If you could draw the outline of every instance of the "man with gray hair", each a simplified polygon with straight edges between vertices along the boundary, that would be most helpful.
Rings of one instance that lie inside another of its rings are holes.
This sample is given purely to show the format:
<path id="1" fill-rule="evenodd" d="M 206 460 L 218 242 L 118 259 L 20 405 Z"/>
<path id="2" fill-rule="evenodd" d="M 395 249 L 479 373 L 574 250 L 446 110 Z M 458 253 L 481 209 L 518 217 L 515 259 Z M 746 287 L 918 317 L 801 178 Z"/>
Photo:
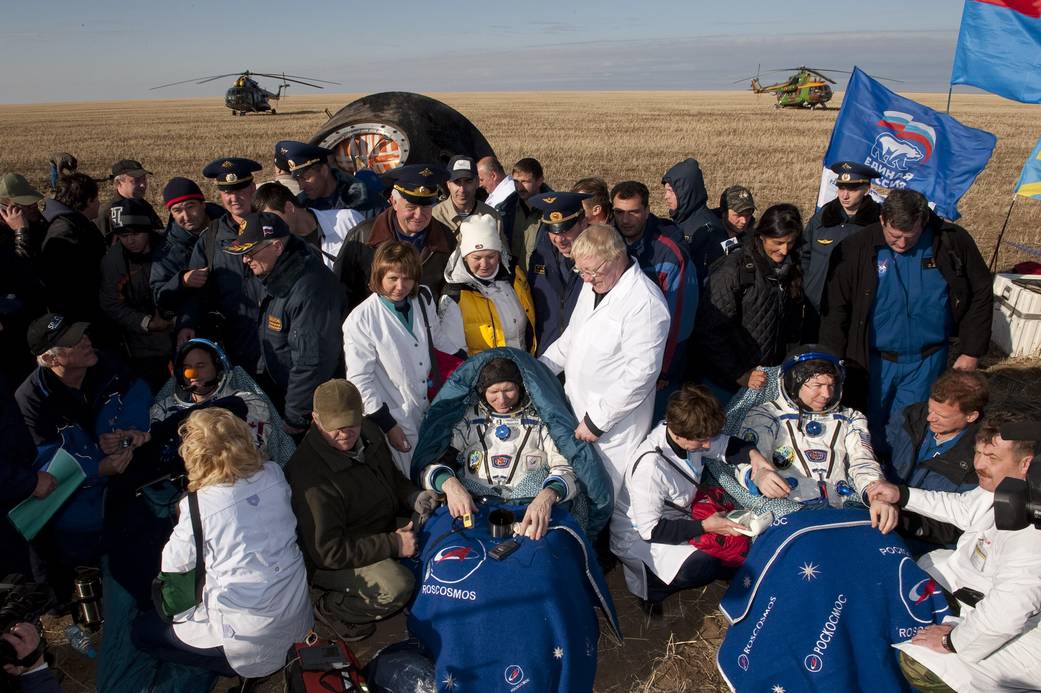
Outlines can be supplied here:
<path id="1" fill-rule="evenodd" d="M 657 379 L 660 372 L 670 325 L 669 310 L 660 290 L 628 254 L 624 240 L 613 227 L 597 224 L 587 228 L 573 243 L 574 272 L 585 282 L 566 329 L 539 359 L 555 373 L 564 372 L 566 394 L 580 423 L 575 432 L 576 438 L 595 444 L 613 484 L 616 500 L 621 489 L 625 465 L 651 428 Z"/>
<path id="2" fill-rule="evenodd" d="M 419 252 L 423 267 L 420 282 L 432 290 L 435 300 L 439 299 L 445 282 L 444 273 L 449 257 L 456 246 L 455 234 L 447 227 L 433 218 L 432 208 L 438 201 L 438 186 L 445 183 L 448 176 L 444 168 L 433 164 L 410 164 L 390 171 L 384 178 L 392 184 L 391 207 L 375 217 L 360 224 L 350 231 L 344 241 L 334 265 L 334 272 L 339 278 L 345 289 L 348 311 L 352 310 L 369 296 L 368 283 L 372 260 L 377 247 L 389 239 L 412 244 Z"/>

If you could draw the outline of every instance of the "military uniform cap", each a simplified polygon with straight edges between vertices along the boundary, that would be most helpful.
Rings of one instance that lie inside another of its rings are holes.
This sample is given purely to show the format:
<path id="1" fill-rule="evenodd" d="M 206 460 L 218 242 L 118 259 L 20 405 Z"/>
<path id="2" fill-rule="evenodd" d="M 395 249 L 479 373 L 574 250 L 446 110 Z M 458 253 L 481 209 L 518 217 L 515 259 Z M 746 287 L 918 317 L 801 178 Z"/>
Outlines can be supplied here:
<path id="1" fill-rule="evenodd" d="M 439 198 L 438 186 L 446 182 L 448 178 L 448 173 L 442 166 L 427 164 L 410 164 L 393 169 L 385 174 L 384 178 L 404 199 L 413 204 L 424 205 L 432 205 L 438 202 Z"/>
<path id="2" fill-rule="evenodd" d="M 841 161 L 831 165 L 830 170 L 838 176 L 835 181 L 836 185 L 862 185 L 869 184 L 872 179 L 880 177 L 880 173 L 871 167 L 865 164 L 849 161 Z"/>
<path id="3" fill-rule="evenodd" d="M 202 175 L 215 181 L 218 188 L 222 190 L 236 190 L 246 187 L 253 182 L 253 173 L 262 169 L 262 165 L 250 159 L 238 157 L 229 157 L 213 160 L 202 171 Z"/>
<path id="4" fill-rule="evenodd" d="M 528 205 L 542 211 L 541 220 L 543 226 L 549 233 L 561 233 L 565 232 L 575 225 L 584 215 L 582 201 L 591 197 L 590 193 L 564 192 L 550 192 L 529 197 Z"/>
<path id="5" fill-rule="evenodd" d="M 152 211 L 149 205 L 143 200 L 132 198 L 124 198 L 112 204 L 109 210 L 111 232 L 118 234 L 153 231 L 153 221 L 150 215 Z"/>
<path id="6" fill-rule="evenodd" d="M 243 255 L 249 252 L 265 241 L 288 237 L 290 233 L 290 229 L 284 220 L 276 214 L 265 212 L 247 214 L 239 224 L 238 237 L 225 245 L 224 250 L 227 254 L 238 255 Z"/>
<path id="7" fill-rule="evenodd" d="M 329 149 L 298 141 L 284 140 L 276 143 L 275 159 L 280 168 L 294 175 L 298 175 L 305 169 L 313 165 L 324 163 L 328 163 L 328 157 L 333 153 Z"/>

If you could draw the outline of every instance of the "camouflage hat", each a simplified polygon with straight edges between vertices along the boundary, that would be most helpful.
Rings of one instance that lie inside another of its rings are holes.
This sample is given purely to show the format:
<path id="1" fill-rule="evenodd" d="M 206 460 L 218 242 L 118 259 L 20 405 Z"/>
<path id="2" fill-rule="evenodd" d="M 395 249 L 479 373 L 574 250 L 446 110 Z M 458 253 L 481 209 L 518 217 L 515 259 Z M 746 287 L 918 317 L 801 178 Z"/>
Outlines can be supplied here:
<path id="1" fill-rule="evenodd" d="M 747 188 L 739 185 L 735 185 L 727 188 L 723 194 L 723 203 L 726 209 L 733 211 L 740 215 L 754 212 L 756 208 L 752 194 Z"/>

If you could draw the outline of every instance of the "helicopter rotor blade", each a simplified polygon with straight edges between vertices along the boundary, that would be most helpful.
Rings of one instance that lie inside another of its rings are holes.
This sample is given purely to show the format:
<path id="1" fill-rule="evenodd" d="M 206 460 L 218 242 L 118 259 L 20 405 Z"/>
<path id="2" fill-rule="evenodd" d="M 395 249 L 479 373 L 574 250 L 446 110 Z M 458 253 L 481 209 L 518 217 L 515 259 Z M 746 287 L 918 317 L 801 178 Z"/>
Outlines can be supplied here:
<path id="1" fill-rule="evenodd" d="M 313 82 L 320 82 L 326 84 L 336 85 L 340 85 L 342 83 L 338 82 L 325 80 L 303 76 L 289 75 L 284 75 L 285 77 L 293 79 L 305 80 Z"/>
<path id="2" fill-rule="evenodd" d="M 290 82 L 312 87 L 314 88 L 323 89 L 323 86 L 279 74 L 259 73 L 251 73 L 255 76 L 259 76 L 282 80 L 286 82 Z"/>
<path id="3" fill-rule="evenodd" d="M 215 76 L 203 79 L 195 83 L 202 84 L 206 83 L 220 79 L 231 77 L 236 77 L 244 75 L 248 75 L 248 73 L 227 73 L 227 74 Z"/>
<path id="4" fill-rule="evenodd" d="M 231 73 L 226 75 L 221 75 L 210 77 L 193 78 L 165 84 L 149 88 L 152 90 L 183 84 L 192 83 L 203 83 L 198 80 L 207 81 L 235 75 L 239 73 Z"/>

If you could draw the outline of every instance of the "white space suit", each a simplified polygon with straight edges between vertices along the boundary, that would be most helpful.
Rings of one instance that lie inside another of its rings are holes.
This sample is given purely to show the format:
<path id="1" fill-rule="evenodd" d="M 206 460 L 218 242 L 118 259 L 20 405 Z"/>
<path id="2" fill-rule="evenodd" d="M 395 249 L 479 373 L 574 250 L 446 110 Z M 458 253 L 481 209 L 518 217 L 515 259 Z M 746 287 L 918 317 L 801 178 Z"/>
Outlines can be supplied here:
<path id="1" fill-rule="evenodd" d="M 422 478 L 423 488 L 438 490 L 448 475 L 455 476 L 473 493 L 484 495 L 494 493 L 507 499 L 532 498 L 540 491 L 555 482 L 565 490 L 560 501 L 571 500 L 579 492 L 575 472 L 566 458 L 559 453 L 545 424 L 531 403 L 505 415 L 496 413 L 484 404 L 476 404 L 454 428 L 451 447 L 459 452 L 457 459 L 458 471 L 443 463 L 427 465 Z"/>
<path id="2" fill-rule="evenodd" d="M 779 473 L 788 480 L 792 489 L 789 499 L 808 504 L 825 504 L 841 508 L 845 499 L 851 496 L 863 501 L 863 492 L 870 483 L 883 478 L 881 469 L 874 456 L 866 416 L 852 409 L 839 407 L 827 413 L 813 414 L 801 412 L 782 395 L 775 400 L 755 407 L 746 416 L 741 429 L 741 437 L 753 443 L 766 458 L 772 460 Z M 738 481 L 753 492 L 750 464 L 738 467 Z"/>

